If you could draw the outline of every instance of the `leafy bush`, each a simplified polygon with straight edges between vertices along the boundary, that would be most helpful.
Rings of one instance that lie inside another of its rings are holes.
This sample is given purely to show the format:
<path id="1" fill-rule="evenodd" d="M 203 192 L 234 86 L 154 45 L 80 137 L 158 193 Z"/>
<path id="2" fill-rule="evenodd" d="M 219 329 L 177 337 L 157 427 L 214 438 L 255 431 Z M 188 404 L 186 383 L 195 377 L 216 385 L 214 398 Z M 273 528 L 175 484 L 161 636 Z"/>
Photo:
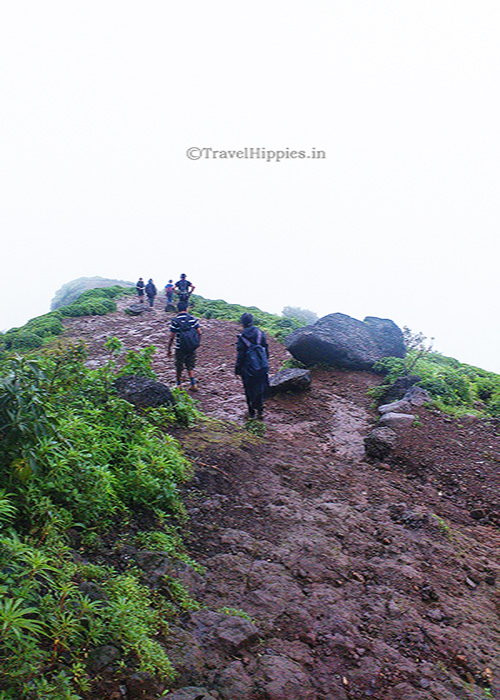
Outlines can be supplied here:
<path id="1" fill-rule="evenodd" d="M 16 329 L 13 331 L 8 331 L 5 335 L 5 345 L 7 349 L 18 350 L 30 350 L 40 348 L 43 344 L 43 340 L 42 336 L 29 330 Z"/>
<path id="2" fill-rule="evenodd" d="M 67 542 L 81 534 L 96 547 L 112 528 L 118 532 L 129 516 L 146 514 L 154 530 L 148 541 L 168 544 L 170 556 L 184 558 L 181 539 L 168 523 L 185 520 L 178 484 L 190 476 L 190 466 L 173 438 L 164 434 L 157 424 L 109 391 L 114 375 L 114 355 L 120 348 L 110 341 L 111 358 L 107 366 L 91 372 L 85 365 L 81 345 L 55 350 L 42 359 L 13 358 L 0 363 L 0 593 L 0 685 L 4 697 L 25 700 L 40 696 L 51 700 L 78 699 L 91 691 L 84 661 L 92 648 L 110 643 L 122 649 L 130 666 L 169 678 L 173 669 L 156 635 L 166 629 L 165 613 L 171 603 L 171 591 L 162 603 L 154 603 L 150 593 L 133 572 L 124 573 L 91 564 L 77 564 Z M 91 603 L 78 584 L 95 576 L 102 588 L 102 597 Z"/>
<path id="3" fill-rule="evenodd" d="M 375 364 L 374 370 L 386 376 L 384 383 L 370 392 L 376 398 L 381 396 L 389 386 L 399 377 L 409 374 L 416 374 L 421 378 L 417 385 L 428 391 L 440 409 L 450 412 L 460 412 L 466 410 L 473 410 L 495 416 L 500 415 L 500 375 L 469 365 L 461 363 L 457 360 L 428 350 L 422 353 L 421 347 L 409 351 L 406 359 L 390 357 L 384 358 Z"/>

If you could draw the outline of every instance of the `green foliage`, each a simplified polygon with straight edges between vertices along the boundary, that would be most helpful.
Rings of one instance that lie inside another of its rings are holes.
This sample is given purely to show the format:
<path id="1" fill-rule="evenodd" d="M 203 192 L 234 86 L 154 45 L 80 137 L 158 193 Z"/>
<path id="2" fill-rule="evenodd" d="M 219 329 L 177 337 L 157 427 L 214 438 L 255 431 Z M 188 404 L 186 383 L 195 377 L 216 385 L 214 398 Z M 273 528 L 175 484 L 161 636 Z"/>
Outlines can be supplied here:
<path id="1" fill-rule="evenodd" d="M 110 566 L 76 564 L 67 541 L 81 531 L 81 542 L 92 537 L 96 546 L 105 534 L 136 514 L 154 523 L 154 532 L 143 541 L 167 547 L 173 557 L 186 559 L 175 526 L 162 528 L 161 521 L 184 521 L 184 511 L 179 495 L 179 483 L 188 478 L 191 469 L 175 440 L 144 412 L 140 413 L 109 390 L 113 382 L 115 358 L 121 350 L 120 342 L 110 338 L 107 348 L 110 354 L 108 365 L 94 372 L 85 366 L 85 352 L 81 345 L 55 348 L 40 359 L 13 357 L 0 362 L 0 660 L 0 685 L 6 697 L 27 700 L 38 696 L 53 700 L 78 699 L 90 690 L 85 668 L 86 655 L 91 648 L 112 642 L 127 654 L 127 665 L 169 678 L 173 670 L 156 635 L 166 629 L 166 621 L 158 609 L 167 610 L 172 596 L 167 590 L 164 604 L 158 606 L 133 572 L 119 573 Z M 98 581 L 103 591 L 102 598 L 91 602 L 79 588 L 80 581 Z M 139 360 L 147 365 L 151 350 Z"/>
<path id="2" fill-rule="evenodd" d="M 500 375 L 477 368 L 460 362 L 454 358 L 444 356 L 439 353 L 428 350 L 424 353 L 417 348 L 409 351 L 406 359 L 390 357 L 381 359 L 374 367 L 375 371 L 386 375 L 384 383 L 370 392 L 376 399 L 382 395 L 389 385 L 397 379 L 410 373 L 418 375 L 421 379 L 417 385 L 427 390 L 431 395 L 438 408 L 446 412 L 458 414 L 469 411 L 473 411 L 492 416 L 500 416 Z"/>
<path id="3" fill-rule="evenodd" d="M 269 334 L 280 340 L 282 340 L 293 331 L 306 324 L 301 320 L 293 318 L 282 317 L 262 311 L 256 307 L 247 307 L 236 304 L 229 304 L 222 300 L 209 300 L 197 295 L 191 295 L 191 312 L 195 315 L 209 319 L 213 318 L 238 322 L 242 314 L 246 312 L 252 313 L 256 325 Z"/>
<path id="4" fill-rule="evenodd" d="M 157 349 L 153 346 L 148 346 L 148 347 L 138 352 L 133 350 L 128 351 L 125 357 L 125 363 L 118 373 L 119 376 L 128 375 L 137 375 L 149 377 L 153 379 L 157 379 L 157 376 L 151 366 L 152 358 Z"/>

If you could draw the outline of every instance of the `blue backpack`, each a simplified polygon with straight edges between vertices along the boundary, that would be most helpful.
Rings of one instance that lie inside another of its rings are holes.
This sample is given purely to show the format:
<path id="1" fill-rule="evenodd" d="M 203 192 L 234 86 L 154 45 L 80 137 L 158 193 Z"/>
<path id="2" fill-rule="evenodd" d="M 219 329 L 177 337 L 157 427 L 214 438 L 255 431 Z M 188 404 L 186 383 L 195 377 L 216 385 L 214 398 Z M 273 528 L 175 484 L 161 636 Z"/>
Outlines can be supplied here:
<path id="1" fill-rule="evenodd" d="M 260 374 L 267 373 L 269 366 L 265 348 L 261 345 L 262 333 L 258 328 L 257 333 L 257 340 L 254 344 L 242 335 L 240 337 L 244 344 L 247 346 L 244 363 L 244 368 L 247 375 L 251 377 Z"/>

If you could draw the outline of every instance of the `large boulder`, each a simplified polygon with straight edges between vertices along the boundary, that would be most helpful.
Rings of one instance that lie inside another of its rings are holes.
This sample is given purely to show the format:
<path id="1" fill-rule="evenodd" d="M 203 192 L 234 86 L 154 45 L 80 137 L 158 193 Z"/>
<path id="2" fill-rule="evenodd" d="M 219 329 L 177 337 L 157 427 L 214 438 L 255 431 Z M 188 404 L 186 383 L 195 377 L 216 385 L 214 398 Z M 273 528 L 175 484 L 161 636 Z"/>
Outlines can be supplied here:
<path id="1" fill-rule="evenodd" d="M 354 370 L 370 370 L 376 362 L 386 356 L 405 357 L 405 348 L 402 332 L 394 322 L 388 319 L 367 317 L 363 322 L 341 313 L 334 313 L 321 318 L 315 324 L 296 330 L 285 339 L 286 347 L 293 356 L 308 367 L 318 363 Z"/>
<path id="2" fill-rule="evenodd" d="M 164 405 L 174 405 L 175 401 L 171 392 L 167 386 L 148 377 L 137 375 L 125 375 L 115 380 L 114 385 L 119 396 L 135 406 L 140 408 L 153 407 L 155 408 Z"/>
<path id="3" fill-rule="evenodd" d="M 286 368 L 269 377 L 269 391 L 270 395 L 274 395 L 278 393 L 289 392 L 298 392 L 303 391 L 309 388 L 312 382 L 310 370 L 294 368 Z"/>

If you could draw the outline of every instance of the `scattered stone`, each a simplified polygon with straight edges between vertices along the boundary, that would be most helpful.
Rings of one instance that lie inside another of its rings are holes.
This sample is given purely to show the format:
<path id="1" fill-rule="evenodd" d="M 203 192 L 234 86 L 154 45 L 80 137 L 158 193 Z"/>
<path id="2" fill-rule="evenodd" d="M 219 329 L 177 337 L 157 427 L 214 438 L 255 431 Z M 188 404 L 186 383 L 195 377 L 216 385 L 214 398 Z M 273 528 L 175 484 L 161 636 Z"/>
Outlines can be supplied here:
<path id="1" fill-rule="evenodd" d="M 393 521 L 410 529 L 419 529 L 429 521 L 429 515 L 427 509 L 422 506 L 416 506 L 412 508 L 409 508 L 406 503 L 400 503 L 398 504 L 393 504 L 389 506 L 389 515 Z"/>
<path id="2" fill-rule="evenodd" d="M 286 392 L 299 392 L 307 389 L 311 386 L 312 379 L 310 370 L 294 368 L 289 368 L 280 371 L 269 377 L 269 391 L 270 395 Z"/>
<path id="3" fill-rule="evenodd" d="M 127 315 L 132 316 L 139 316 L 144 313 L 151 312 L 152 308 L 148 304 L 144 303 L 135 302 L 125 309 L 124 311 Z"/>
<path id="4" fill-rule="evenodd" d="M 245 618 L 234 616 L 230 616 L 210 611 L 205 611 L 201 610 L 192 614 L 191 618 L 191 622 L 194 628 L 192 633 L 196 638 L 201 640 L 204 644 L 213 645 L 226 651 L 232 653 L 243 649 L 250 646 L 259 640 L 259 633 L 254 624 Z"/>
<path id="5" fill-rule="evenodd" d="M 170 692 L 158 699 L 160 700 L 218 700 L 218 697 L 210 692 L 206 687 L 190 686 L 182 688 Z"/>
<path id="6" fill-rule="evenodd" d="M 148 377 L 137 375 L 128 375 L 116 378 L 114 385 L 120 397 L 137 407 L 157 407 L 165 405 L 174 405 L 175 401 L 170 390 L 167 386 Z"/>
<path id="7" fill-rule="evenodd" d="M 315 700 L 316 694 L 312 687 L 308 676 L 305 674 L 300 665 L 283 656 L 273 655 L 268 655 L 260 657 L 259 670 L 263 675 L 263 679 L 262 683 L 265 690 L 265 697 L 269 700 Z"/>
<path id="8" fill-rule="evenodd" d="M 393 412 L 400 412 L 404 413 L 411 410 L 411 404 L 405 399 L 400 399 L 399 401 L 391 402 L 393 403 L 383 405 L 378 407 L 378 411 L 382 414 Z"/>
<path id="9" fill-rule="evenodd" d="M 387 427 L 395 429 L 400 428 L 406 428 L 412 426 L 415 420 L 415 415 L 411 414 L 395 413 L 391 412 L 389 413 L 385 413 L 380 419 L 379 423 L 380 427 Z"/>
<path id="10" fill-rule="evenodd" d="M 408 402 L 413 406 L 420 407 L 424 405 L 424 403 L 430 402 L 433 399 L 428 391 L 420 387 L 416 386 L 412 386 L 404 395 L 404 400 Z"/>
<path id="11" fill-rule="evenodd" d="M 159 682 L 157 677 L 152 676 L 149 672 L 138 672 L 133 674 L 126 679 L 127 700 L 147 700 L 148 698 L 155 697 L 165 689 L 166 682 Z"/>
<path id="12" fill-rule="evenodd" d="M 253 700 L 254 697 L 252 681 L 241 661 L 235 661 L 230 664 L 221 672 L 219 677 L 216 682 L 216 686 L 223 700 Z"/>
<path id="13" fill-rule="evenodd" d="M 103 645 L 105 646 L 98 647 L 92 650 L 89 655 L 87 663 L 90 672 L 95 674 L 100 673 L 105 669 L 120 659 L 121 654 L 118 648 L 112 645 Z"/>
<path id="14" fill-rule="evenodd" d="M 390 427 L 377 427 L 371 431 L 364 439 L 365 450 L 368 457 L 378 459 L 382 459 L 386 458 L 395 446 L 397 437 L 396 433 Z"/>
<path id="15" fill-rule="evenodd" d="M 398 378 L 394 383 L 390 385 L 382 395 L 380 399 L 380 404 L 385 404 L 402 399 L 410 388 L 414 386 L 417 382 L 421 381 L 421 377 L 414 375 L 409 375 L 407 376 Z"/>
<path id="16" fill-rule="evenodd" d="M 371 369 L 375 362 L 387 356 L 405 357 L 405 350 L 402 332 L 391 320 L 368 317 L 362 322 L 347 315 L 335 312 L 319 319 L 315 324 L 296 330 L 285 339 L 286 347 L 293 356 L 307 366 L 319 363 L 356 370 L 364 370 Z"/>

